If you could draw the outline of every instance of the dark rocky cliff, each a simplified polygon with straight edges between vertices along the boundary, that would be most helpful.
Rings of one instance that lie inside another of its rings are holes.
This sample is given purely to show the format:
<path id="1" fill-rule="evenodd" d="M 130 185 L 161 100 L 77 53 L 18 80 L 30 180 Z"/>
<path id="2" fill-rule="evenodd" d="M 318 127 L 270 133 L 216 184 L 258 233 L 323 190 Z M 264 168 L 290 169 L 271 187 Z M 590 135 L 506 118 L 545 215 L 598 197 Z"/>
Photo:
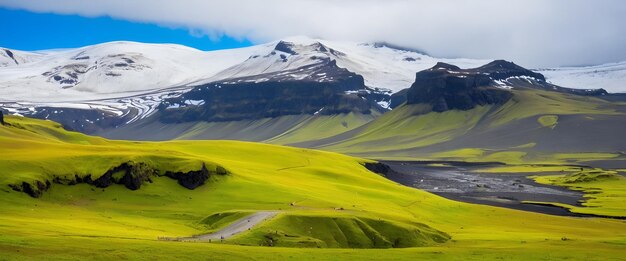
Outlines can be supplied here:
<path id="1" fill-rule="evenodd" d="M 425 103 L 433 105 L 433 111 L 439 112 L 456 109 L 461 110 L 469 110 L 479 105 L 496 104 L 500 104 L 504 103 L 510 99 L 512 95 L 509 91 L 491 86 L 493 80 L 489 76 L 476 71 L 463 70 L 456 66 L 443 63 L 438 63 L 432 68 L 417 73 L 415 82 L 407 92 L 407 104 L 421 104 Z"/>
<path id="2" fill-rule="evenodd" d="M 159 108 L 161 122 L 168 123 L 176 123 L 194 121 L 232 121 L 248 119 L 256 119 L 288 115 L 309 114 L 316 114 L 327 115 L 354 112 L 368 114 L 373 110 L 381 109 L 374 100 L 381 94 L 365 87 L 363 77 L 338 66 L 331 60 L 323 60 L 319 63 L 300 68 L 292 72 L 281 72 L 242 78 L 230 79 L 199 86 L 181 96 L 164 101 Z M 301 78 L 294 78 L 295 75 L 306 75 Z"/>
<path id="3" fill-rule="evenodd" d="M 406 104 L 431 104 L 433 111 L 440 112 L 450 110 L 468 110 L 478 106 L 493 104 L 502 104 L 508 101 L 513 95 L 508 89 L 517 88 L 530 88 L 569 93 L 579 95 L 605 95 L 606 91 L 602 89 L 584 90 L 566 88 L 547 83 L 543 75 L 524 68 L 508 61 L 496 60 L 480 67 L 469 69 L 462 69 L 454 65 L 438 62 L 434 67 L 417 73 L 415 82 L 406 92 Z M 402 102 L 402 97 L 392 97 L 395 107 Z"/>

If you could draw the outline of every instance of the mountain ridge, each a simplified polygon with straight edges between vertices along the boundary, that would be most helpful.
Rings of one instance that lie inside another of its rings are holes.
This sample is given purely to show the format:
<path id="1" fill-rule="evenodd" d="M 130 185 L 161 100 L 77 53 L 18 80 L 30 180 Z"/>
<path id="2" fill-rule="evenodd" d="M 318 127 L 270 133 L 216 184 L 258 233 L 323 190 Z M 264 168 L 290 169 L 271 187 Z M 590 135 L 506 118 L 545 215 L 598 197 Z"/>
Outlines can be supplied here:
<path id="1" fill-rule="evenodd" d="M 442 111 L 452 108 L 471 108 L 476 105 L 504 103 L 506 93 L 500 90 L 513 86 L 522 87 L 542 86 L 547 90 L 579 92 L 547 83 L 541 74 L 502 61 L 489 65 L 481 60 L 457 59 L 438 59 L 410 50 L 393 49 L 387 45 L 365 44 L 338 42 L 302 37 L 295 37 L 250 47 L 208 52 L 178 45 L 125 42 L 115 42 L 80 48 L 46 52 L 36 61 L 3 68 L 0 72 L 0 107 L 8 114 L 18 114 L 58 121 L 70 129 L 90 133 L 101 132 L 106 129 L 117 128 L 143 120 L 158 118 L 167 122 L 222 121 L 254 120 L 287 115 L 343 115 L 351 113 L 379 115 L 406 102 L 405 95 L 416 97 L 408 88 L 415 83 L 417 73 L 442 63 L 456 64 L 452 70 L 479 75 L 475 70 L 497 73 L 498 67 L 507 67 L 509 71 L 523 71 L 526 78 L 498 78 L 488 84 L 491 92 L 505 95 L 500 98 L 478 91 L 460 100 L 470 100 L 469 105 L 455 106 L 448 102 L 442 103 L 434 110 Z M 344 70 L 363 82 L 346 89 L 332 79 L 329 73 Z M 307 82 L 299 91 L 289 88 L 289 81 L 300 85 Z M 322 85 L 335 85 L 311 92 L 310 87 Z M 242 99 L 236 92 L 248 92 L 255 95 Z M 261 90 L 255 90 L 255 86 L 260 86 L 273 94 L 269 95 Z M 577 94 L 603 94 L 584 91 Z M 213 86 L 211 95 L 205 89 Z M 224 85 L 234 89 L 220 89 Z M 299 102 L 286 102 L 295 98 Z"/>

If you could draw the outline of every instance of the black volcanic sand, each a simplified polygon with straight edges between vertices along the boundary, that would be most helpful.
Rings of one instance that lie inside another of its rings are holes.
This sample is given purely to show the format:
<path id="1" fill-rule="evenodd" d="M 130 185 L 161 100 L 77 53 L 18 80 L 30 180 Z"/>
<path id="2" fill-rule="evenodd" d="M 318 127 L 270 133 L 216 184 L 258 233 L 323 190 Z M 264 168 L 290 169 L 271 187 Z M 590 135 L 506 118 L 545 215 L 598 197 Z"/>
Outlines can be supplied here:
<path id="1" fill-rule="evenodd" d="M 480 169 L 491 166 L 487 164 L 446 163 L 447 166 L 441 167 L 430 166 L 430 162 L 381 161 L 391 167 L 392 171 L 385 175 L 389 179 L 404 185 L 427 191 L 450 199 L 464 202 L 488 205 L 555 215 L 570 216 L 587 216 L 569 212 L 566 208 L 553 206 L 521 203 L 524 201 L 553 202 L 580 206 L 579 202 L 583 201 L 583 193 L 556 186 L 538 184 L 524 174 L 480 173 Z M 533 175 L 542 175 L 534 172 Z"/>

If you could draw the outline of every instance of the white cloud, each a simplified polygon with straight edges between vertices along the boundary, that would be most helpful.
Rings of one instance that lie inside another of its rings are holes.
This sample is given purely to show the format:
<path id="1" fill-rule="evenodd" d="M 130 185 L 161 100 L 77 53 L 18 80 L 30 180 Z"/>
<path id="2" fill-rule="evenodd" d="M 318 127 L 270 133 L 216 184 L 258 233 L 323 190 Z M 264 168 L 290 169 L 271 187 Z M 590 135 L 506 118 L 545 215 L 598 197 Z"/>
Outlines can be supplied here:
<path id="1" fill-rule="evenodd" d="M 107 15 L 120 19 L 155 23 L 166 26 L 187 28 L 196 34 L 200 32 L 213 37 L 222 34 L 263 42 L 293 35 L 306 35 L 328 39 L 362 41 L 384 41 L 425 50 L 434 56 L 445 57 L 500 58 L 512 60 L 530 67 L 563 65 L 592 64 L 626 60 L 626 2 L 621 0 L 435 0 L 428 1 L 392 0 L 383 1 L 367 0 L 242 0 L 216 1 L 190 0 L 111 0 L 103 1 L 65 0 L 0 0 L 0 6 L 23 9 L 39 12 L 50 12 L 62 14 L 77 14 L 89 17 Z"/>

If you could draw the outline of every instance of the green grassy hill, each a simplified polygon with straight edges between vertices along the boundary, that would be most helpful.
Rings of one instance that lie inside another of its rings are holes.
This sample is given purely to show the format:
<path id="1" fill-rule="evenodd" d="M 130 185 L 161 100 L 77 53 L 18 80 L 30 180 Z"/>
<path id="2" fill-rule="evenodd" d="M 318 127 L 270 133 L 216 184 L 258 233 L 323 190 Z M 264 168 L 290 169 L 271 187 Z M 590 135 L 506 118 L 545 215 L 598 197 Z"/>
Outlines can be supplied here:
<path id="1" fill-rule="evenodd" d="M 553 258 L 620 259 L 626 242 L 626 223 L 619 220 L 595 218 L 591 219 L 553 216 L 457 202 L 397 184 L 367 170 L 362 164 L 367 160 L 330 152 L 255 143 L 230 141 L 187 141 L 147 142 L 113 141 L 66 131 L 53 122 L 8 116 L 6 126 L 0 126 L 0 251 L 2 259 L 79 259 L 88 256 L 97 259 L 246 259 L 250 258 L 311 260 L 347 258 L 370 259 L 413 260 L 417 257 L 444 259 L 524 259 Z M 158 237 L 175 237 L 202 234 L 226 225 L 236 218 L 214 216 L 220 213 L 248 213 L 261 210 L 277 210 L 281 213 L 273 219 L 221 243 L 198 243 L 159 241 Z M 126 161 L 139 166 L 128 173 L 133 177 L 150 174 L 137 190 L 133 190 L 121 184 L 100 187 L 80 181 L 90 174 L 93 180 Z M 204 164 L 210 175 L 204 184 L 192 189 L 186 188 L 166 173 L 185 175 L 200 170 Z M 9 186 L 26 183 L 35 185 L 50 183 L 37 198 Z M 269 238 L 275 247 L 266 247 Z M 386 248 L 356 250 L 351 248 Z"/>

